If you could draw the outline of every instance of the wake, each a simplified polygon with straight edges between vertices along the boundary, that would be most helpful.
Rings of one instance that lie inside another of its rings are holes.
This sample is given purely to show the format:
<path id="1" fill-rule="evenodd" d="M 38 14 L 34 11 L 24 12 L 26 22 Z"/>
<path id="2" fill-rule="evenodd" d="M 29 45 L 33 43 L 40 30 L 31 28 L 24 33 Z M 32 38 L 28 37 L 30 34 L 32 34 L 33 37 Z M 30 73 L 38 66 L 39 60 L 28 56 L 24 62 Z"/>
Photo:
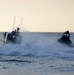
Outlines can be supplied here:
<path id="1" fill-rule="evenodd" d="M 17 44 L 9 43 L 5 44 L 4 46 L 0 48 L 0 55 L 9 55 L 13 56 L 11 55 L 15 56 L 19 55 L 18 56 L 20 55 L 29 56 L 50 56 L 63 57 L 67 57 L 74 58 L 74 53 L 73 52 L 74 48 L 69 47 L 64 45 L 62 45 L 59 43 L 57 41 L 58 38 L 62 36 L 60 35 L 63 33 L 37 33 L 31 32 L 33 33 L 29 32 L 23 32 L 21 33 L 22 39 L 22 43 L 21 44 Z M 71 37 L 72 41 L 74 41 L 74 38 L 73 40 L 74 36 L 72 32 Z"/>

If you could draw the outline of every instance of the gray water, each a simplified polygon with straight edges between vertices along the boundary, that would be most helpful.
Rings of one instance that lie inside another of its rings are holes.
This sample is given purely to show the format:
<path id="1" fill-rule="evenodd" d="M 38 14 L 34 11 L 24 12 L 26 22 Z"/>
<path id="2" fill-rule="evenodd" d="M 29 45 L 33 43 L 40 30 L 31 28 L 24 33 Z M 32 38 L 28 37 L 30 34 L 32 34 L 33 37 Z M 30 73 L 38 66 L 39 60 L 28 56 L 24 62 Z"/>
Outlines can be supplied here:
<path id="1" fill-rule="evenodd" d="M 60 43 L 56 41 L 61 37 L 62 33 L 38 33 L 24 32 L 26 33 L 21 33 L 22 39 L 22 43 L 20 44 L 16 44 L 8 43 L 1 47 L 0 50 L 0 74 L 3 75 L 11 75 L 9 74 L 14 75 L 73 75 L 74 73 L 74 49 L 73 47 L 69 47 L 65 45 L 60 44 Z M 73 43 L 74 41 L 74 33 L 71 33 L 71 39 Z M 2 37 L 2 32 L 0 36 Z"/>
<path id="2" fill-rule="evenodd" d="M 31 56 L 0 56 L 0 74 L 3 75 L 74 75 L 74 60 L 62 59 L 61 59 L 57 57 L 47 56 L 43 57 L 39 56 L 41 57 L 37 56 L 39 57 Z"/>

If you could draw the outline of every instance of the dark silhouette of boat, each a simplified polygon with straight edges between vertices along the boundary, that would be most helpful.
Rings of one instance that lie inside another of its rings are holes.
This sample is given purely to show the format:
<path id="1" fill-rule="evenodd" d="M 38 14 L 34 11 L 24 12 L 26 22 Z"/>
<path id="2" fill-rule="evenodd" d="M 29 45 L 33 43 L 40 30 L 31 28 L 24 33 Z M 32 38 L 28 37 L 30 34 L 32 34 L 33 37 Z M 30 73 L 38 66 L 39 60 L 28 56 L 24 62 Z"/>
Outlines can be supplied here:
<path id="1" fill-rule="evenodd" d="M 21 29 L 18 27 L 16 27 L 18 28 L 13 31 L 9 33 L 7 32 L 4 33 L 4 42 L 7 43 L 7 42 L 18 43 L 18 44 L 21 43 L 22 37 L 20 34 L 19 30 Z"/>
<path id="2" fill-rule="evenodd" d="M 68 30 L 67 31 L 63 33 L 61 38 L 58 39 L 58 42 L 62 43 L 60 44 L 65 44 L 69 46 L 73 46 L 73 44 L 70 38 L 70 34 Z"/>

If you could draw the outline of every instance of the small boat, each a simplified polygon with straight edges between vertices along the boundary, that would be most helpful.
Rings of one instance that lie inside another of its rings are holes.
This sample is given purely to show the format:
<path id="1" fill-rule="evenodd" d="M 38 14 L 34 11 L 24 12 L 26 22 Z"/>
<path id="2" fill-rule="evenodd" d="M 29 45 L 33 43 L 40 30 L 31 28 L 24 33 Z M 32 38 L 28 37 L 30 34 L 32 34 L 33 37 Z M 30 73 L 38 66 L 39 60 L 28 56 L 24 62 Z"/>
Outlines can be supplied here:
<path id="1" fill-rule="evenodd" d="M 4 44 L 8 42 L 16 43 L 20 44 L 22 41 L 22 36 L 20 35 L 20 31 L 22 24 L 23 19 L 22 17 L 21 22 L 19 26 L 15 29 L 14 30 L 15 19 L 16 21 L 16 16 L 15 16 L 12 29 L 12 32 L 5 32 L 3 36 L 4 38 L 1 40 L 5 43 Z"/>
<path id="2" fill-rule="evenodd" d="M 70 35 L 68 31 L 64 32 L 66 33 L 63 33 L 62 37 L 58 39 L 58 42 L 62 44 L 64 44 L 68 46 L 73 47 L 73 43 L 70 38 Z"/>
<path id="3" fill-rule="evenodd" d="M 4 33 L 4 37 L 3 42 L 5 43 L 9 42 L 14 43 L 19 43 L 17 44 L 21 43 L 22 37 L 20 34 L 19 30 L 21 29 L 18 27 L 16 28 L 18 29 L 14 29 L 16 30 L 9 33 L 7 32 Z"/>

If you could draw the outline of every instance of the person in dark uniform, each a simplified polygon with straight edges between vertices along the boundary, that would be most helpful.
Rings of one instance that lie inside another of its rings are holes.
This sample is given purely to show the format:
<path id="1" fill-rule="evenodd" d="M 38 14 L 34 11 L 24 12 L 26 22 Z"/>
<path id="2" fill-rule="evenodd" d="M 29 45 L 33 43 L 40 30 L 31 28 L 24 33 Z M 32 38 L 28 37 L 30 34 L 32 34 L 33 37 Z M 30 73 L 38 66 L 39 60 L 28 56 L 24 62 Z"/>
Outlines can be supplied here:
<path id="1" fill-rule="evenodd" d="M 17 28 L 17 32 L 19 32 L 20 28 L 18 26 Z"/>
<path id="2" fill-rule="evenodd" d="M 16 28 L 14 32 L 13 30 L 11 34 L 14 35 L 18 35 L 19 33 L 20 28 L 18 26 L 17 29 Z"/>

